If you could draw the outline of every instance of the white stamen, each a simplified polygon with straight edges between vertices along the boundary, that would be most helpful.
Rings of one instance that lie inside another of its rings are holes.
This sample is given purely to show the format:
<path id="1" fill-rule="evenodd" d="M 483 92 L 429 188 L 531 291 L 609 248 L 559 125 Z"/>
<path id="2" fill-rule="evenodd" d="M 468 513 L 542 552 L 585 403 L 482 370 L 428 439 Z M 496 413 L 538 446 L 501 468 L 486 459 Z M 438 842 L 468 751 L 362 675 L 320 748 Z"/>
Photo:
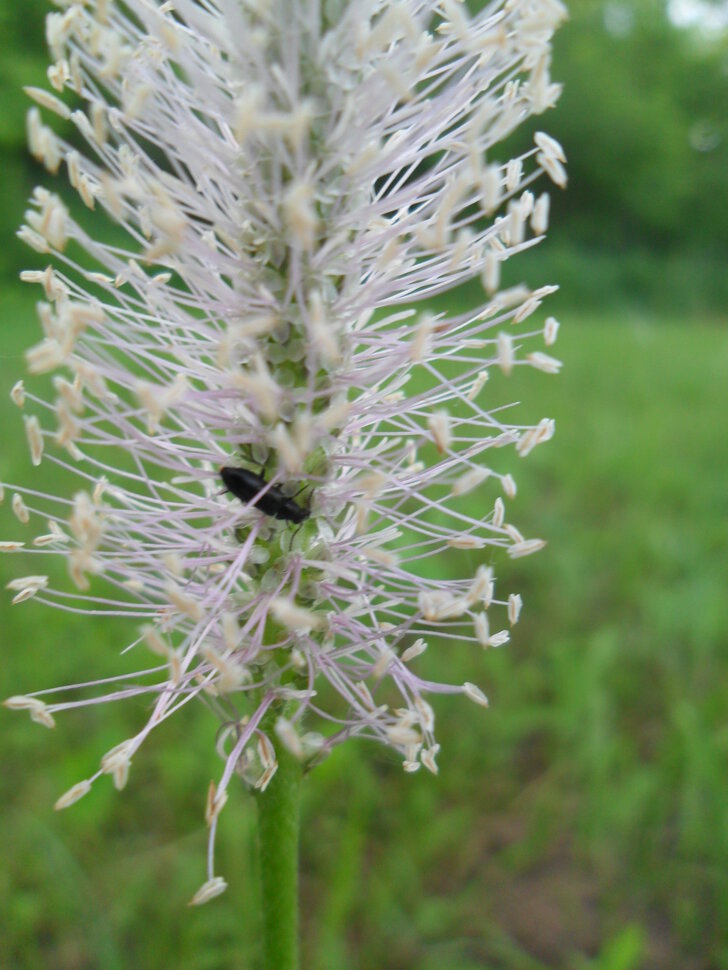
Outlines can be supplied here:
<path id="1" fill-rule="evenodd" d="M 459 477 L 453 484 L 451 491 L 452 496 L 460 496 L 468 493 L 477 487 L 491 475 L 490 469 L 478 467 L 476 468 L 470 468 Z"/>
<path id="2" fill-rule="evenodd" d="M 409 662 L 424 652 L 428 648 L 428 643 L 421 638 L 418 638 L 414 643 L 403 652 L 400 659 L 404 664 Z"/>
<path id="3" fill-rule="evenodd" d="M 285 718 L 281 716 L 276 720 L 275 727 L 276 734 L 284 746 L 293 756 L 299 760 L 305 759 L 305 752 L 300 738 L 294 726 Z"/>
<path id="4" fill-rule="evenodd" d="M 462 688 L 462 692 L 473 701 L 483 707 L 489 707 L 489 703 L 487 698 L 483 691 L 474 684 L 466 682 Z"/>
<path id="5" fill-rule="evenodd" d="M 514 360 L 513 340 L 510 335 L 504 332 L 499 332 L 497 339 L 497 344 L 498 364 L 504 374 L 509 375 L 512 371 Z"/>
<path id="6" fill-rule="evenodd" d="M 3 705 L 10 710 L 27 710 L 32 720 L 37 723 L 48 728 L 55 728 L 55 722 L 45 702 L 33 697 L 22 695 L 15 695 L 3 701 Z"/>
<path id="7" fill-rule="evenodd" d="M 444 411 L 437 411 L 428 418 L 428 425 L 437 449 L 442 454 L 447 452 L 452 442 L 449 415 Z"/>
<path id="8" fill-rule="evenodd" d="M 549 315 L 544 324 L 544 328 L 543 332 L 545 345 L 550 346 L 554 344 L 557 338 L 559 327 L 559 321 Z"/>
<path id="9" fill-rule="evenodd" d="M 165 587 L 166 594 L 171 604 L 181 613 L 196 623 L 202 619 L 204 614 L 202 605 L 190 595 L 177 585 L 169 582 Z"/>
<path id="10" fill-rule="evenodd" d="M 40 465 L 43 452 L 43 437 L 37 417 L 35 415 L 29 416 L 25 415 L 24 420 L 25 430 L 31 454 L 31 461 L 34 466 Z"/>
<path id="11" fill-rule="evenodd" d="M 61 796 L 57 800 L 54 805 L 54 810 L 61 810 L 66 808 L 78 801 L 90 791 L 92 786 L 90 780 L 84 780 L 74 785 Z"/>
<path id="12" fill-rule="evenodd" d="M 534 141 L 537 147 L 546 155 L 557 160 L 562 163 L 566 163 L 566 156 L 560 143 L 551 136 L 542 131 L 537 131 L 534 136 Z"/>
<path id="13" fill-rule="evenodd" d="M 501 482 L 505 495 L 510 499 L 516 498 L 517 490 L 516 482 L 510 472 L 501 478 Z"/>
<path id="14" fill-rule="evenodd" d="M 305 634 L 320 628 L 322 624 L 322 617 L 306 609 L 295 604 L 285 597 L 275 597 L 270 604 L 271 610 L 276 619 L 290 631 Z"/>
<path id="15" fill-rule="evenodd" d="M 559 360 L 541 352 L 537 351 L 528 354 L 526 359 L 533 367 L 546 373 L 553 374 L 559 373 L 563 363 Z"/>
<path id="16" fill-rule="evenodd" d="M 14 493 L 11 502 L 11 509 L 16 518 L 23 524 L 27 524 L 30 518 L 30 514 L 23 500 L 22 496 L 18 493 Z"/>
<path id="17" fill-rule="evenodd" d="M 218 876 L 210 879 L 201 886 L 187 905 L 196 906 L 206 903 L 220 895 L 227 889 L 227 883 L 223 878 Z"/>
<path id="18" fill-rule="evenodd" d="M 520 594 L 512 594 L 509 595 L 508 604 L 508 614 L 510 625 L 513 626 L 518 622 L 522 608 L 522 598 Z"/>
<path id="19" fill-rule="evenodd" d="M 519 558 L 529 555 L 539 551 L 544 548 L 546 544 L 545 540 L 537 539 L 532 539 L 516 543 L 507 548 L 508 554 L 512 559 Z"/>

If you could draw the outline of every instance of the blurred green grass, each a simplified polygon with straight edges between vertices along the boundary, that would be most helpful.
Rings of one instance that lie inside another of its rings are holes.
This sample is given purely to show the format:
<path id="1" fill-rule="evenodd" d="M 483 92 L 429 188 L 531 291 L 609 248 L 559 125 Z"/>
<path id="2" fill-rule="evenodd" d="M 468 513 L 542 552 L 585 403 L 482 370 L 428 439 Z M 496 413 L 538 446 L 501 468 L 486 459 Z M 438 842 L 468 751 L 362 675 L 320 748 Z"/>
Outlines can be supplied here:
<path id="1" fill-rule="evenodd" d="M 509 509 L 524 534 L 548 539 L 546 551 L 526 560 L 495 563 L 501 585 L 524 593 L 524 614 L 508 647 L 484 653 L 469 646 L 433 646 L 421 662 L 431 677 L 480 683 L 492 700 L 487 713 L 462 699 L 437 700 L 440 776 L 407 776 L 380 750 L 353 743 L 337 751 L 306 783 L 302 839 L 304 967 L 316 970 L 466 970 L 484 966 L 506 970 L 673 968 L 728 968 L 728 693 L 727 604 L 728 438 L 723 427 L 728 401 L 728 334 L 720 322 L 580 316 L 566 312 L 557 350 L 566 367 L 558 378 L 521 370 L 506 382 L 496 374 L 486 388 L 496 401 L 522 399 L 525 417 L 556 417 L 557 438 L 515 466 L 519 492 Z M 220 818 L 219 869 L 231 883 L 228 895 L 197 912 L 181 908 L 203 879 L 206 785 L 218 771 L 213 745 L 216 724 L 201 707 L 173 718 L 140 753 L 123 794 L 102 783 L 87 798 L 58 816 L 50 808 L 57 795 L 94 769 L 101 754 L 133 731 L 145 714 L 133 703 L 66 714 L 53 733 L 2 712 L 4 822 L 0 845 L 0 968 L 254 968 L 258 957 L 257 890 L 253 845 L 254 805 L 241 790 Z M 10 609 L 7 592 L 0 605 L 4 647 L 0 684 L 2 696 L 109 673 L 108 663 L 127 641 L 122 625 L 56 613 L 31 602 Z M 51 469 L 31 470 L 19 416 L 5 393 L 23 373 L 22 350 L 37 338 L 29 300 L 17 288 L 0 297 L 5 340 L 0 365 L 3 480 L 49 481 Z M 33 565 L 6 555 L 0 561 L 2 584 Z M 17 538 L 19 528 L 6 505 L 0 511 L 3 538 Z M 490 507 L 493 496 L 469 495 L 470 511 Z"/>

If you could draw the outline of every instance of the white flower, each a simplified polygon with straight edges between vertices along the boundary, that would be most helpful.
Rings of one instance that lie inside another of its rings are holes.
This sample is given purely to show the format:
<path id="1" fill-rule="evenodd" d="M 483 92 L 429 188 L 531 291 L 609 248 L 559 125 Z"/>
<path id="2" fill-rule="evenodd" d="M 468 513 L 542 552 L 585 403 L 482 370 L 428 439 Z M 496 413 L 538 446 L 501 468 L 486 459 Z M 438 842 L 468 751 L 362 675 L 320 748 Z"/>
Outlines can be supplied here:
<path id="1" fill-rule="evenodd" d="M 12 486 L 20 534 L 37 529 L 28 553 L 65 555 L 75 594 L 36 573 L 10 585 L 21 599 L 139 618 L 136 652 L 152 661 L 135 679 L 112 684 L 108 697 L 151 696 L 152 713 L 139 732 L 103 757 L 99 771 L 59 800 L 60 807 L 83 795 L 102 772 L 123 787 L 133 755 L 153 728 L 198 696 L 225 722 L 220 747 L 227 761 L 209 814 L 211 834 L 233 770 L 261 789 L 275 774 L 275 740 L 303 759 L 319 758 L 347 737 L 365 736 L 398 750 L 408 771 L 435 765 L 434 712 L 423 695 L 456 692 L 487 705 L 475 684 L 434 684 L 417 675 L 415 659 L 434 637 L 498 646 L 509 634 L 490 634 L 485 609 L 496 608 L 515 623 L 521 598 L 496 597 L 492 570 L 466 571 L 475 550 L 526 555 L 543 545 L 507 523 L 504 500 L 517 492 L 514 478 L 489 468 L 493 448 L 524 455 L 554 431 L 548 418 L 533 427 L 511 423 L 510 412 L 482 400 L 490 366 L 558 371 L 558 362 L 530 345 L 544 335 L 550 347 L 559 325 L 526 323 L 552 288 L 498 290 L 501 262 L 540 239 L 546 228 L 549 197 L 529 191 L 541 170 L 562 186 L 564 153 L 551 137 L 538 132 L 533 150 L 503 164 L 496 145 L 528 117 L 552 106 L 560 90 L 549 78 L 550 36 L 565 12 L 559 0 L 495 0 L 474 17 L 458 2 L 258 0 L 128 0 L 85 5 L 66 2 L 47 18 L 53 93 L 28 88 L 40 108 L 70 120 L 88 147 L 83 154 L 48 127 L 35 107 L 27 120 L 31 150 L 53 173 L 65 164 L 69 180 L 100 225 L 92 237 L 55 194 L 38 187 L 19 235 L 43 257 L 22 279 L 40 285 L 42 338 L 27 354 L 30 374 L 53 372 L 57 399 L 49 402 L 17 384 L 12 399 L 30 415 L 25 424 L 33 460 L 75 471 L 79 487 L 72 497 Z M 411 305 L 473 279 L 483 280 L 483 301 L 469 310 L 417 314 Z M 50 727 L 57 710 L 98 701 L 98 686 L 78 684 L 73 701 L 17 697 L 8 702 Z M 465 549 L 460 579 L 425 579 L 424 561 Z M 473 518 L 459 497 L 477 488 L 489 513 Z M 221 494 L 220 467 L 240 469 L 228 495 Z M 225 888 L 212 869 L 197 903 Z M 24 544 L 14 537 L 0 547 L 13 552 Z"/>

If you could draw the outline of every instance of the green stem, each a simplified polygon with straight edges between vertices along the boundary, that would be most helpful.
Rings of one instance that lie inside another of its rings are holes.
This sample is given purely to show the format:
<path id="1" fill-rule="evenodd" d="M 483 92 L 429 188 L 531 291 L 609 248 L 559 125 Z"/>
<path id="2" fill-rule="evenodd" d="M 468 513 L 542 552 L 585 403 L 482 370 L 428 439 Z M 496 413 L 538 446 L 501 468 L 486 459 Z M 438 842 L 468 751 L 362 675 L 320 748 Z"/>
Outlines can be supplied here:
<path id="1" fill-rule="evenodd" d="M 257 795 L 260 869 L 261 876 L 264 937 L 264 970 L 299 970 L 298 919 L 298 866 L 299 806 L 302 771 L 300 762 L 278 742 L 276 749 L 278 769 L 265 791 Z"/>

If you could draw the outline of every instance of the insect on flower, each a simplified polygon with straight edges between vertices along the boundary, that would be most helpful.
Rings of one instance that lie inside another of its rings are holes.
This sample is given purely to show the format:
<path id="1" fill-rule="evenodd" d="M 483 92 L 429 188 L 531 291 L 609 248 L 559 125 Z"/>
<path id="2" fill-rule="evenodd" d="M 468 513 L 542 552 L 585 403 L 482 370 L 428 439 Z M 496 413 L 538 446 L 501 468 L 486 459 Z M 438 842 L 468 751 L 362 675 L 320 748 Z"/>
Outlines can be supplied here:
<path id="1" fill-rule="evenodd" d="M 230 466 L 220 466 L 219 473 L 227 490 L 245 503 L 249 502 L 266 515 L 297 524 L 302 522 L 310 516 L 310 511 L 300 506 L 284 493 L 279 486 L 272 486 L 261 495 L 267 484 L 262 476 L 247 469 Z"/>

